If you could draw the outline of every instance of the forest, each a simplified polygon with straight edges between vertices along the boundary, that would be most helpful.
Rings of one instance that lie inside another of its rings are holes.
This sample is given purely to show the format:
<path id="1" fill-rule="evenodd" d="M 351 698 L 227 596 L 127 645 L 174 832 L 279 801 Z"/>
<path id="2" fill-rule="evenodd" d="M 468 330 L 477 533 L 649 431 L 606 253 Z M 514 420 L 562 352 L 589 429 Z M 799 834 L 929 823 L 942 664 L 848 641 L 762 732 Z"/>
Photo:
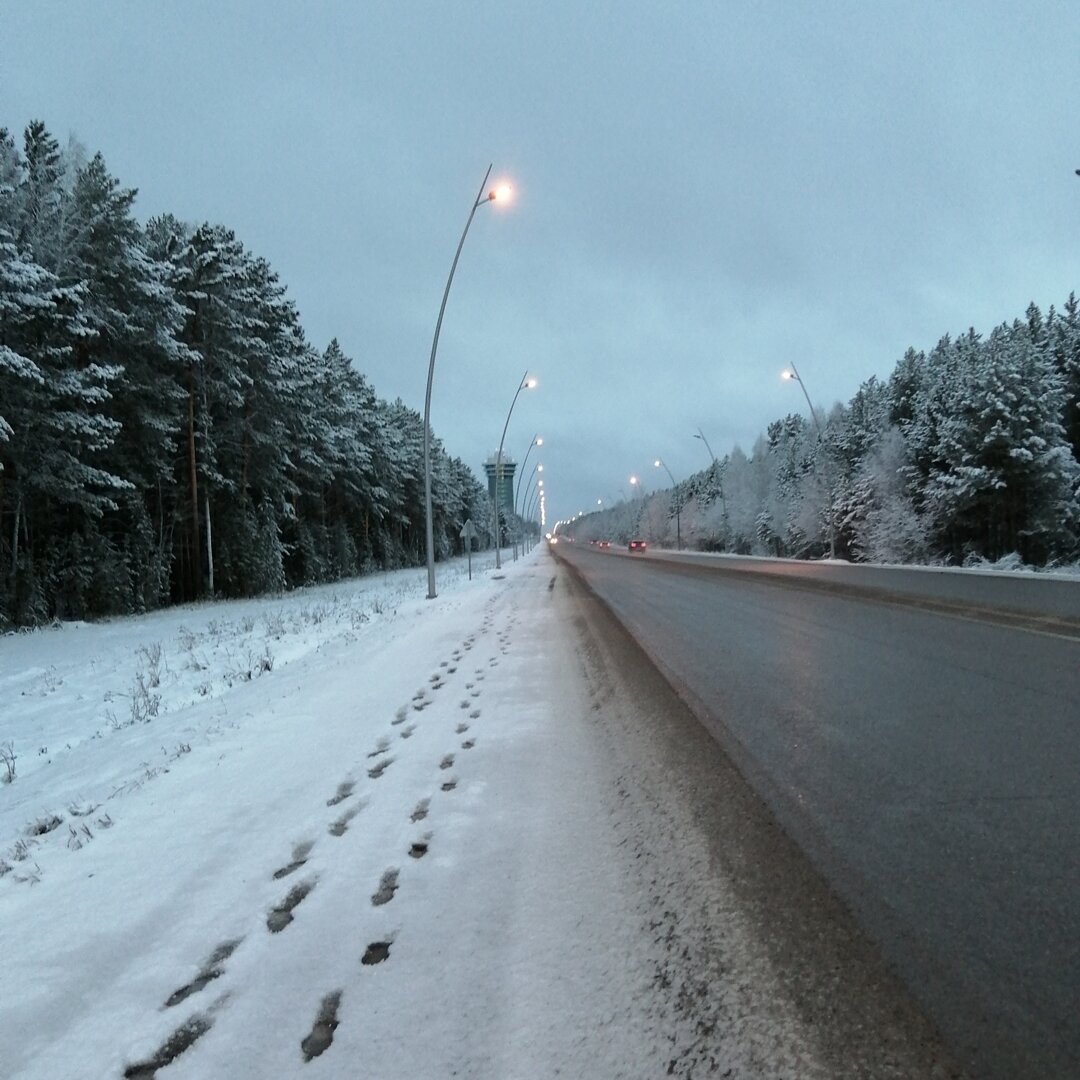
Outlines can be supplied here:
<path id="1" fill-rule="evenodd" d="M 770 424 L 747 455 L 737 447 L 702 471 L 675 485 L 581 517 L 569 525 L 569 533 L 580 539 L 626 541 L 636 536 L 652 543 L 734 553 L 808 558 L 833 557 L 855 561 L 969 566 L 1003 562 L 1030 567 L 1072 565 L 1080 556 L 1080 305 L 1071 293 L 1060 312 L 1051 308 L 1045 315 L 1032 303 L 1023 317 L 996 327 L 985 337 L 974 330 L 943 338 L 928 352 L 907 349 L 887 380 L 867 379 L 847 404 L 837 404 L 823 416 L 791 414 Z"/>
<path id="2" fill-rule="evenodd" d="M 423 417 L 400 401 L 383 401 L 334 339 L 321 351 L 307 341 L 296 309 L 275 271 L 223 225 L 183 223 L 167 213 L 141 225 L 132 214 L 136 191 L 120 185 L 99 153 L 91 156 L 74 142 L 63 149 L 40 121 L 27 125 L 20 148 L 9 130 L 0 128 L 0 628 L 134 612 L 211 597 L 248 596 L 424 562 Z M 437 558 L 458 551 L 460 525 L 470 517 L 484 535 L 491 515 L 486 491 L 468 467 L 432 437 L 433 517 Z"/>
<path id="3" fill-rule="evenodd" d="M 0 129 L 0 628 L 120 614 L 213 597 L 251 596 L 424 561 L 423 418 L 400 400 L 384 401 L 335 339 L 321 351 L 309 343 L 279 275 L 222 224 L 191 225 L 165 213 L 141 225 L 132 212 L 136 193 L 110 174 L 102 156 L 59 143 L 38 120 L 27 125 L 20 147 L 8 129 Z M 1073 564 L 1080 558 L 1080 305 L 1071 294 L 1060 311 L 1035 307 L 983 335 L 973 330 L 945 337 L 927 352 L 908 348 L 886 380 L 867 379 L 847 404 L 777 419 L 746 454 L 738 446 L 676 486 L 587 515 L 569 527 L 581 539 L 630 539 L 716 551 L 859 561 L 970 565 L 1009 559 L 1029 567 Z M 434 533 L 437 559 L 458 551 L 460 526 L 469 517 L 490 538 L 491 512 L 486 490 L 469 468 L 433 438 Z"/>

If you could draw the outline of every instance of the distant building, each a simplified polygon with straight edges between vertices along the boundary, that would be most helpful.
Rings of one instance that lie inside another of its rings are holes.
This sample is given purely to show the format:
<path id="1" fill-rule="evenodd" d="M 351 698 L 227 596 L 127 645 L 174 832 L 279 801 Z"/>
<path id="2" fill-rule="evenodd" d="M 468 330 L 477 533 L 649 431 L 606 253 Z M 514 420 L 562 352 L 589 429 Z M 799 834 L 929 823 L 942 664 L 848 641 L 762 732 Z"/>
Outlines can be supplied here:
<path id="1" fill-rule="evenodd" d="M 488 478 L 488 492 L 492 506 L 498 505 L 504 519 L 514 513 L 514 477 L 517 463 L 504 449 L 500 468 L 498 451 L 492 453 L 483 465 Z M 499 487 L 496 495 L 496 486 Z"/>

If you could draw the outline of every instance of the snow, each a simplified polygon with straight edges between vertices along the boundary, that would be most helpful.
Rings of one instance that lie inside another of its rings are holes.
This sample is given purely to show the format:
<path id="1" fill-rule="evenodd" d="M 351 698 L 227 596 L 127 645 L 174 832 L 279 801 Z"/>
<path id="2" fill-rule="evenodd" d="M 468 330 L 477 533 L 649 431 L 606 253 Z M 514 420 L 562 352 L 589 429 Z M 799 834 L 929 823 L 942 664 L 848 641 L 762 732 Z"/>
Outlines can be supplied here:
<path id="1" fill-rule="evenodd" d="M 0 638 L 1 741 L 14 744 L 16 778 L 0 788 L 0 924 L 5 928 L 0 996 L 0 1059 L 10 1077 L 112 1077 L 153 1059 L 174 1032 L 202 1016 L 211 1027 L 166 1068 L 169 1078 L 294 1075 L 324 997 L 341 992 L 332 1047 L 304 1068 L 313 1077 L 352 1076 L 359 1061 L 370 1075 L 410 1077 L 449 1075 L 529 1076 L 541 1060 L 579 1061 L 583 1043 L 608 1042 L 607 1058 L 629 1062 L 646 1049 L 623 1021 L 635 968 L 631 919 L 620 917 L 618 867 L 602 849 L 583 862 L 577 821 L 593 762 L 578 753 L 559 685 L 558 626 L 524 626 L 528 596 L 544 597 L 536 553 L 495 573 L 476 559 L 471 583 L 462 564 L 440 569 L 439 598 L 427 601 L 424 571 L 401 572 L 267 600 L 191 606 L 93 625 L 77 624 Z M 301 883 L 313 886 L 278 933 L 268 930 L 268 915 Z M 171 1007 L 164 1004 L 209 966 L 221 973 Z M 397 871 L 397 888 L 385 904 L 371 902 L 386 871 Z M 360 963 L 368 944 L 390 942 L 390 955 L 381 965 Z M 594 998 L 609 1022 L 595 1035 L 596 1013 L 581 1017 L 581 1002 Z M 158 697 L 155 716 L 132 721 L 139 697 Z M 55 814 L 62 822 L 34 838 L 26 828 Z M 150 672 L 156 644 L 162 649 L 156 686 Z"/>

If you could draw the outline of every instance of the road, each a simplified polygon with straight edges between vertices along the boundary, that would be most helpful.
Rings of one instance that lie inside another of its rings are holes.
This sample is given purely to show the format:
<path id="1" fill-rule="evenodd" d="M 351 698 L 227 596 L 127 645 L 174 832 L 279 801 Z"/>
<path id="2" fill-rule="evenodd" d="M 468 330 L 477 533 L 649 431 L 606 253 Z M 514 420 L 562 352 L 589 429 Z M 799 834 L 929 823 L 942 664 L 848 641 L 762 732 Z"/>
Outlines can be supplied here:
<path id="1" fill-rule="evenodd" d="M 993 1078 L 1080 1077 L 1080 640 L 876 602 L 623 554 L 562 545 L 557 553 L 626 626 L 847 905 L 973 1075 Z"/>

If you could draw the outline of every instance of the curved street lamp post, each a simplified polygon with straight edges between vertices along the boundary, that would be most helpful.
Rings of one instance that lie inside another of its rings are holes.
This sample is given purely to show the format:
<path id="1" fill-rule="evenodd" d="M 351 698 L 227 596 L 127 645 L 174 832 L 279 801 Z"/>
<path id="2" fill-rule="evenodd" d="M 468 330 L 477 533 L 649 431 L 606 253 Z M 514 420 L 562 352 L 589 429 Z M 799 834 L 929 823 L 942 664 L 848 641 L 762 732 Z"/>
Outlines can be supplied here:
<path id="1" fill-rule="evenodd" d="M 514 407 L 522 389 L 533 389 L 537 384 L 537 379 L 529 377 L 528 371 L 526 371 L 514 395 L 504 426 L 496 458 L 495 475 L 495 514 L 496 570 L 501 569 L 500 490 L 500 482 L 503 470 L 503 447 L 506 433 Z"/>
<path id="2" fill-rule="evenodd" d="M 523 486 L 521 479 L 519 477 L 517 492 L 515 493 L 514 508 L 515 519 L 520 518 L 519 505 L 523 511 L 524 507 L 523 501 L 519 498 L 521 494 Z M 525 466 L 533 448 L 543 444 L 543 439 L 535 433 L 533 439 L 530 444 L 522 463 L 521 470 L 523 476 L 524 474 Z M 515 520 L 514 551 L 515 562 L 518 556 L 517 547 L 517 533 L 516 529 L 517 523 Z M 522 539 L 522 547 L 524 550 L 524 536 Z"/>
<path id="3" fill-rule="evenodd" d="M 716 477 L 719 487 L 719 493 L 721 501 L 723 517 L 727 518 L 726 502 L 723 485 L 723 465 L 718 469 L 718 464 L 717 459 L 710 446 L 700 427 L 697 432 L 693 437 L 698 438 L 702 441 L 711 458 L 711 474 Z"/>
<path id="4" fill-rule="evenodd" d="M 537 463 L 534 468 L 527 481 L 523 483 L 519 482 L 519 493 L 521 494 L 520 511 L 520 515 L 523 519 L 528 520 L 526 511 L 527 511 L 531 486 L 533 480 L 538 474 L 543 472 L 543 467 L 542 463 Z"/>
<path id="5" fill-rule="evenodd" d="M 664 461 L 658 458 L 654 462 L 654 467 L 663 467 L 671 480 L 673 487 L 673 497 L 676 502 L 677 528 L 677 550 L 681 551 L 681 507 L 678 497 L 678 486 L 670 470 Z"/>
<path id="6" fill-rule="evenodd" d="M 493 167 L 489 164 L 477 196 L 471 209 L 454 256 L 442 298 L 434 334 L 430 356 L 425 397 L 423 450 L 424 457 L 425 513 L 425 535 L 428 581 L 428 600 L 436 597 L 434 561 L 433 520 L 431 487 L 430 432 L 430 408 L 435 360 L 441 327 L 450 289 L 466 236 L 476 211 L 480 205 L 506 197 L 509 192 L 508 186 L 492 189 L 485 194 L 485 189 Z"/>
<path id="7" fill-rule="evenodd" d="M 543 481 L 541 480 L 533 491 L 529 498 L 529 505 L 526 514 L 529 518 L 536 513 L 544 499 Z"/>
<path id="8" fill-rule="evenodd" d="M 806 387 L 793 362 L 789 362 L 790 371 L 783 371 L 783 378 L 798 382 L 806 400 L 809 409 L 817 432 L 822 453 L 825 457 L 825 465 L 826 473 L 828 472 L 827 451 L 824 445 L 823 429 L 808 394 Z M 831 500 L 832 496 L 829 489 L 828 494 L 829 505 L 828 509 L 829 541 L 830 558 L 835 558 L 835 527 L 832 510 Z M 826 485 L 828 489 L 828 478 L 826 474 Z"/>

